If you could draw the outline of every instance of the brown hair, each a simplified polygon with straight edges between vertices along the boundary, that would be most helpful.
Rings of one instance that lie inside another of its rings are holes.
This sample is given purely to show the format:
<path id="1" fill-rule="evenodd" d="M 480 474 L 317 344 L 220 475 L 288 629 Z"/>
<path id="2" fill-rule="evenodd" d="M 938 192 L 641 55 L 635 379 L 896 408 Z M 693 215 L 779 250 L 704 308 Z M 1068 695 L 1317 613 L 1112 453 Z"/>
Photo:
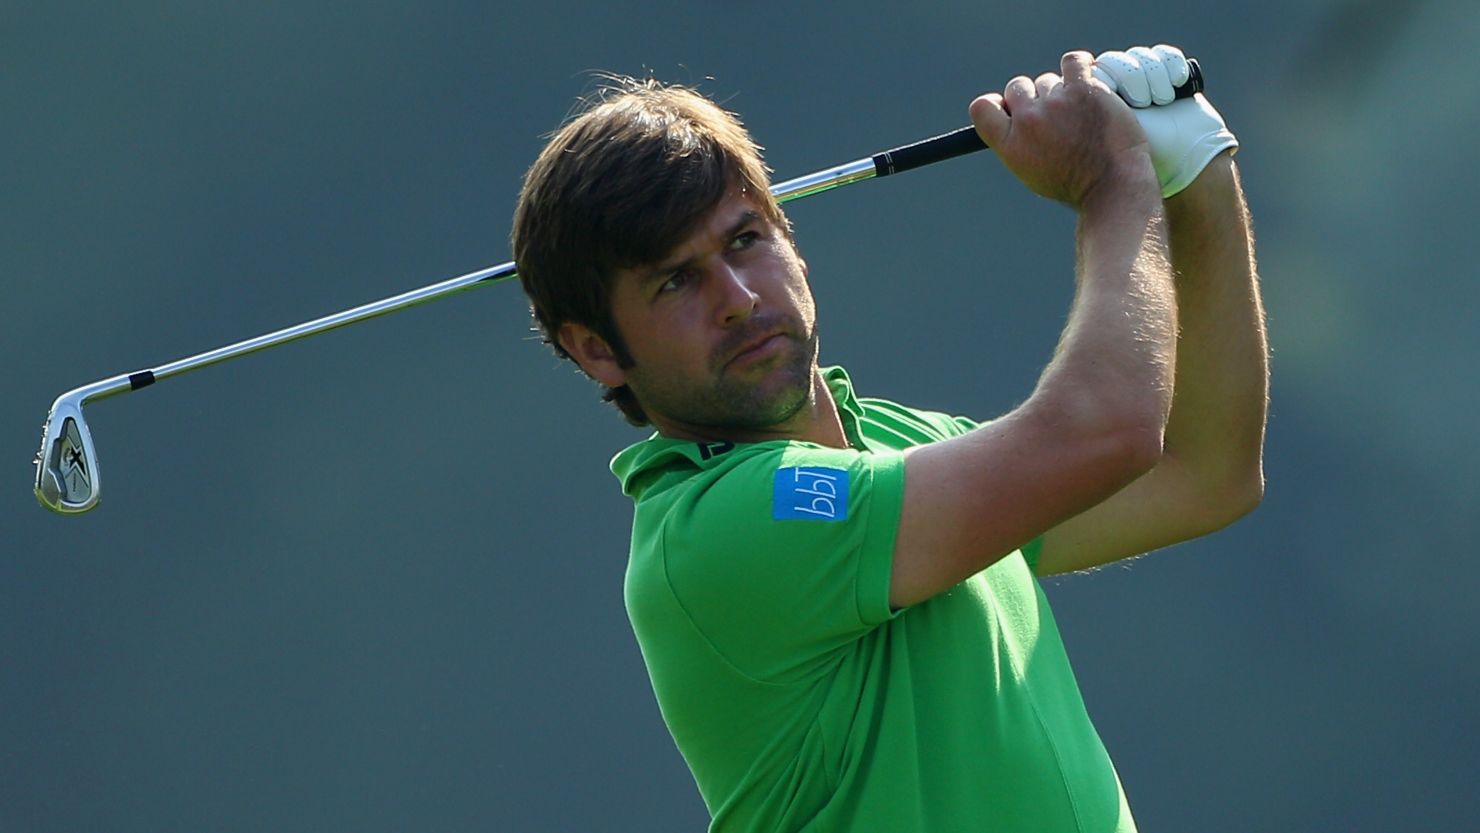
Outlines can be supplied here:
<path id="1" fill-rule="evenodd" d="M 789 236 L 790 228 L 769 190 L 769 175 L 756 144 L 736 117 L 690 87 L 613 76 L 576 117 L 556 131 L 526 175 L 513 223 L 512 243 L 520 279 L 543 337 L 562 358 L 571 358 L 556 339 L 563 323 L 583 324 L 606 341 L 625 368 L 632 360 L 611 316 L 610 299 L 616 271 L 656 263 L 678 246 L 731 188 L 739 188 L 753 200 L 764 215 Z M 647 417 L 627 386 L 606 389 L 602 399 L 614 403 L 632 425 L 648 425 Z"/>

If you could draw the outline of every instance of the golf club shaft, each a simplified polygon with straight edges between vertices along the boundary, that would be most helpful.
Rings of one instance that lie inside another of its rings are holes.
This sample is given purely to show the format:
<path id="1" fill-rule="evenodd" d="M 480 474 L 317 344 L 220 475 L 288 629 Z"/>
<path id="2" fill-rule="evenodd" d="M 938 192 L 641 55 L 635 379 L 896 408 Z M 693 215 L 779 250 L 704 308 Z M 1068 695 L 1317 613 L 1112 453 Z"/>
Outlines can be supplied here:
<path id="1" fill-rule="evenodd" d="M 506 281 L 516 276 L 516 265 L 511 262 L 467 274 L 152 368 L 110 377 L 63 393 L 53 404 L 45 424 L 36 463 L 35 492 L 41 505 L 68 516 L 87 512 L 98 504 L 103 486 L 93 441 L 81 411 L 87 402 L 147 387 L 156 381 L 465 291 L 474 287 Z M 770 191 L 779 202 L 787 202 L 859 181 L 887 176 L 986 148 L 972 126 L 773 185 Z M 1189 97 L 1202 90 L 1202 75 L 1195 61 L 1188 60 L 1189 81 L 1177 90 L 1177 98 Z"/>
<path id="2" fill-rule="evenodd" d="M 505 282 L 517 277 L 516 263 L 510 262 L 473 272 L 251 338 L 162 365 L 105 379 L 88 386 L 85 401 L 94 401 L 149 386 L 164 379 L 438 299 L 481 286 Z M 783 203 L 854 183 L 918 167 L 987 148 L 971 126 L 949 133 L 773 185 L 772 194 Z M 908 165 L 902 168 L 899 158 L 903 153 Z"/>
<path id="3" fill-rule="evenodd" d="M 480 270 L 329 315 L 155 367 L 113 377 L 86 386 L 82 401 L 91 401 L 146 387 L 160 380 L 442 298 L 479 286 L 505 282 L 517 276 L 515 263 L 511 262 Z M 986 145 L 970 125 L 951 132 L 884 151 L 862 159 L 775 184 L 770 188 L 774 198 L 783 203 L 861 181 L 891 175 L 985 149 Z M 1190 97 L 1203 89 L 1202 74 L 1195 60 L 1189 59 L 1190 79 L 1175 91 L 1178 98 Z"/>

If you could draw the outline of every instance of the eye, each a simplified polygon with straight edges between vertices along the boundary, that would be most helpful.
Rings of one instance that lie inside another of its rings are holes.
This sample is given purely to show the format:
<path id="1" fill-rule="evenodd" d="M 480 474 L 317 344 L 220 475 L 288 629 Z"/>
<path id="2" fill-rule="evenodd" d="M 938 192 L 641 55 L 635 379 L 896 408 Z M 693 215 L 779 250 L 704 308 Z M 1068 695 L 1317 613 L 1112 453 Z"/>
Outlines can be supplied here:
<path id="1" fill-rule="evenodd" d="M 761 236 L 759 232 L 755 231 L 746 231 L 736 236 L 730 243 L 729 247 L 731 251 L 742 251 L 752 247 L 760 240 Z"/>
<path id="2" fill-rule="evenodd" d="M 670 274 L 658 287 L 658 294 L 663 294 L 675 291 L 682 288 L 693 280 L 694 275 L 691 269 L 681 269 Z"/>

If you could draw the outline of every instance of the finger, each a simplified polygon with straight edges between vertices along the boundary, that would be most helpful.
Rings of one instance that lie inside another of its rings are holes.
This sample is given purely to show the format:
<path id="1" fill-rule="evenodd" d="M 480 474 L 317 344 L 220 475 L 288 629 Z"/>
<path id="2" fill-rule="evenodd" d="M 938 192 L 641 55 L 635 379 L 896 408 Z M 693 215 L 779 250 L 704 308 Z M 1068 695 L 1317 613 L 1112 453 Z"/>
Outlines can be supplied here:
<path id="1" fill-rule="evenodd" d="M 1053 90 L 1062 85 L 1063 81 L 1058 74 L 1049 72 L 1039 75 L 1034 81 L 1036 96 L 1041 99 L 1049 95 Z"/>
<path id="2" fill-rule="evenodd" d="M 1141 108 L 1150 106 L 1151 100 L 1149 86 L 1137 59 L 1123 51 L 1106 51 L 1096 58 L 1096 65 L 1102 68 L 1116 80 L 1116 92 L 1132 107 Z"/>
<path id="3" fill-rule="evenodd" d="M 1156 105 L 1170 104 L 1175 98 L 1172 84 L 1167 71 L 1158 54 L 1150 48 L 1138 45 L 1127 52 L 1137 59 L 1146 77 L 1152 102 Z"/>
<path id="4" fill-rule="evenodd" d="M 1011 127 L 1011 119 L 1005 109 L 1003 95 L 996 93 L 989 93 L 979 97 L 972 102 L 969 108 L 969 114 L 978 134 L 987 145 L 993 147 L 1001 146 Z"/>
<path id="5" fill-rule="evenodd" d="M 1161 60 L 1168 73 L 1169 79 L 1174 88 L 1180 87 L 1190 79 L 1190 72 L 1186 58 L 1183 52 L 1177 47 L 1165 44 L 1158 44 L 1152 48 Z"/>
<path id="6" fill-rule="evenodd" d="M 1013 78 L 1005 85 L 1002 96 L 1004 102 L 1003 106 L 1007 113 L 1011 114 L 1015 108 L 1020 107 L 1032 101 L 1036 96 L 1036 89 L 1032 81 L 1025 76 L 1020 75 Z"/>
<path id="7" fill-rule="evenodd" d="M 1094 63 L 1094 57 L 1089 53 L 1082 50 L 1076 50 L 1065 53 L 1061 58 L 1061 70 L 1063 81 L 1067 83 L 1088 82 Z"/>

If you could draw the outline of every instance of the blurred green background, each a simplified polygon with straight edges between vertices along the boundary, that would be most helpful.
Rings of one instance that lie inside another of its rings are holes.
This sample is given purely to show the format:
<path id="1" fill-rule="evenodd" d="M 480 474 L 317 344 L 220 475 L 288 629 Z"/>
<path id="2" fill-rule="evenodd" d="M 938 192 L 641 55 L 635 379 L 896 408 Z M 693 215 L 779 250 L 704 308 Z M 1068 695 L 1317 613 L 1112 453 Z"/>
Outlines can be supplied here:
<path id="1" fill-rule="evenodd" d="M 1469 55 L 1480 38 L 1478 7 L 1465 2 L 1036 3 L 588 4 L 544 3 L 0 3 L 0 369 L 0 831 L 699 830 L 708 818 L 654 704 L 620 601 L 630 507 L 605 468 L 611 453 L 642 436 L 596 400 L 596 390 L 532 339 L 518 289 L 498 286 L 176 380 L 88 410 L 107 478 L 104 505 L 84 518 L 53 517 L 32 500 L 30 462 L 48 404 L 62 391 L 509 259 L 507 228 L 523 170 L 600 69 L 696 83 L 743 116 L 784 178 L 962 125 L 971 96 L 1054 65 L 1062 50 L 1169 41 L 1203 60 L 1212 97 L 1244 144 L 1238 158 L 1255 215 L 1275 369 L 1264 506 L 1232 529 L 1128 565 L 1049 584 L 1081 684 L 1144 830 L 1465 830 L 1477 819 L 1480 473 L 1475 165 L 1480 100 Z M 1025 398 L 1052 349 L 1071 291 L 1071 215 L 1029 195 L 986 154 L 794 203 L 791 209 L 822 311 L 824 361 L 846 363 L 863 392 L 985 418 Z"/>

